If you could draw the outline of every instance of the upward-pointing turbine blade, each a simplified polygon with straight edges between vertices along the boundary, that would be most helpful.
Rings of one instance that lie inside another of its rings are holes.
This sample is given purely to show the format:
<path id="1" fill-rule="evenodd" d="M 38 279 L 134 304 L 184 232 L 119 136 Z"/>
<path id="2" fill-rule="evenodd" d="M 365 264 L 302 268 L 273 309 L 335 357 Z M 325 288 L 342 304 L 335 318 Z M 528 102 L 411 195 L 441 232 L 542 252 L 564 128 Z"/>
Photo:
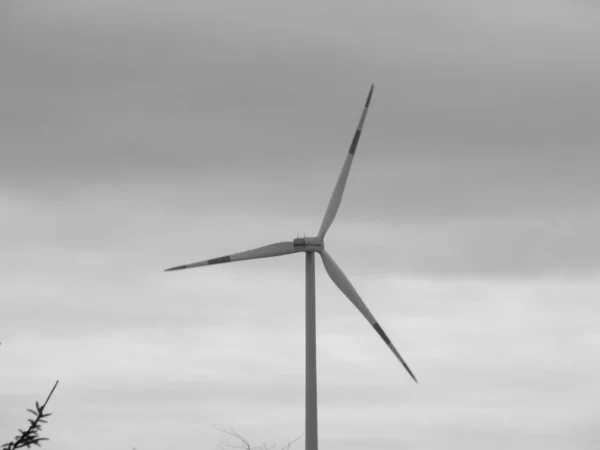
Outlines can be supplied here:
<path id="1" fill-rule="evenodd" d="M 272 244 L 254 249 L 230 255 L 178 266 L 167 269 L 164 271 L 172 271 L 204 266 L 238 261 L 272 257 L 280 256 L 296 252 L 293 242 L 280 242 L 278 243 Z"/>
<path id="2" fill-rule="evenodd" d="M 333 222 L 339 208 L 343 195 L 348 176 L 350 171 L 354 155 L 356 151 L 370 103 L 374 87 L 373 83 L 370 88 L 362 114 L 343 166 L 335 186 L 318 234 L 319 239 L 323 239 L 326 233 Z"/>
<path id="3" fill-rule="evenodd" d="M 320 253 L 326 270 L 332 280 L 337 286 L 356 307 L 373 327 L 403 365 L 415 382 L 418 382 L 416 378 L 409 367 L 378 323 L 350 282 L 336 263 L 326 251 L 322 250 Z"/>

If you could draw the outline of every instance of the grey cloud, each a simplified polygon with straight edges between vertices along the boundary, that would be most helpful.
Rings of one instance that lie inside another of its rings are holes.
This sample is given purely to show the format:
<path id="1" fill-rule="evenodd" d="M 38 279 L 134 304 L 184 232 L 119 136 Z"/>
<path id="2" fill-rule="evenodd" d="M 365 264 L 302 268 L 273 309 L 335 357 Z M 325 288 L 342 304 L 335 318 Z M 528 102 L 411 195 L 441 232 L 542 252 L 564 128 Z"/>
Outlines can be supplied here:
<path id="1" fill-rule="evenodd" d="M 143 193 L 84 194 L 55 202 L 27 202 L 10 196 L 3 226 L 5 257 L 1 264 L 6 278 L 1 290 L 10 311 L 3 320 L 5 329 L 23 329 L 35 317 L 46 317 L 41 325 L 48 331 L 62 332 L 62 324 L 69 324 L 71 331 L 156 324 L 194 323 L 210 327 L 215 317 L 238 324 L 244 317 L 258 324 L 267 319 L 270 328 L 278 325 L 275 316 L 284 315 L 289 326 L 297 324 L 284 308 L 288 304 L 301 305 L 303 259 L 299 255 L 174 274 L 162 273 L 165 267 L 213 257 L 295 237 L 295 232 L 316 229 L 320 216 L 301 218 L 299 211 L 303 204 L 294 207 L 293 215 L 280 218 L 271 213 L 248 215 L 226 211 L 239 203 L 231 197 L 231 206 L 211 206 L 209 196 L 188 193 L 189 199 L 178 205 L 168 195 L 144 197 Z M 507 217 L 403 220 L 384 216 L 387 222 L 373 222 L 379 211 L 367 215 L 353 204 L 352 190 L 328 238 L 327 248 L 366 299 L 378 297 L 377 291 L 364 293 L 361 280 L 366 276 L 398 276 L 409 280 L 415 276 L 433 276 L 437 278 L 533 278 L 593 276 L 599 265 L 593 238 L 597 221 L 594 213 L 575 210 L 562 216 L 543 211 L 521 216 L 513 212 Z M 282 295 L 287 284 L 297 293 L 277 303 L 277 307 L 263 317 L 247 299 L 262 295 L 257 291 L 244 291 L 258 279 L 264 279 L 265 296 Z M 329 289 L 338 296 L 318 262 L 319 289 Z M 348 222 L 358 212 L 371 218 L 363 222 Z M 218 287 L 218 282 L 237 287 L 231 291 Z M 331 308 L 327 315 L 333 317 L 341 312 Z M 435 310 L 427 310 L 424 315 L 436 314 Z M 282 208 L 276 203 L 266 207 Z"/>
<path id="2" fill-rule="evenodd" d="M 505 34 L 483 33 L 477 18 L 452 14 L 441 22 L 448 26 L 469 25 L 464 31 L 429 28 L 427 41 L 434 51 L 411 45 L 423 39 L 404 39 L 436 16 L 427 9 L 441 6 L 433 3 L 427 6 L 398 8 L 387 12 L 381 4 L 366 16 L 374 22 L 388 17 L 417 21 L 409 27 L 369 25 L 363 45 L 354 48 L 342 40 L 351 37 L 346 23 L 338 23 L 338 39 L 318 40 L 306 30 L 287 31 L 282 41 L 270 38 L 281 26 L 260 30 L 252 20 L 266 26 L 265 19 L 250 10 L 246 25 L 223 15 L 224 30 L 239 26 L 236 35 L 204 22 L 193 29 L 190 22 L 172 15 L 160 28 L 155 18 L 144 23 L 125 14 L 122 22 L 110 21 L 110 15 L 84 15 L 65 21 L 33 21 L 45 38 L 13 29 L 3 51 L 11 61 L 6 88 L 4 148 L 10 148 L 11 177 L 37 175 L 51 184 L 58 182 L 86 183 L 86 178 L 98 177 L 105 183 L 140 178 L 146 182 L 162 178 L 204 176 L 210 171 L 235 178 L 245 171 L 245 180 L 285 172 L 309 169 L 315 164 L 337 162 L 347 144 L 363 91 L 371 80 L 380 82 L 364 142 L 371 160 L 395 164 L 401 179 L 426 163 L 436 173 L 439 167 L 458 178 L 457 166 L 468 164 L 472 173 L 503 176 L 506 181 L 521 173 L 541 174 L 546 186 L 557 171 L 570 182 L 579 184 L 578 170 L 587 173 L 598 163 L 592 151 L 598 144 L 595 131 L 597 67 L 590 56 L 592 36 L 566 33 L 576 28 L 571 23 L 566 30 L 537 29 L 549 40 L 544 43 L 521 32 L 516 39 L 504 39 Z M 340 148 L 340 152 L 321 152 L 324 147 Z M 381 43 L 387 51 L 369 53 Z M 367 62 L 373 70 L 358 69 Z"/>
<path id="3" fill-rule="evenodd" d="M 503 277 L 514 275 L 526 277 L 541 277 L 555 275 L 563 277 L 586 273 L 591 276 L 597 273 L 599 265 L 598 250 L 593 237 L 597 221 L 596 213 L 584 211 L 557 212 L 553 214 L 545 211 L 528 213 L 509 212 L 506 217 L 499 215 L 486 218 L 472 216 L 460 217 L 460 212 L 454 210 L 448 214 L 457 214 L 456 219 L 388 219 L 384 226 L 381 219 L 374 221 L 378 214 L 374 213 L 363 222 L 339 221 L 339 228 L 332 232 L 327 244 L 336 259 L 360 267 L 359 271 L 391 272 L 398 275 L 407 276 L 429 273 L 444 276 L 470 276 L 476 273 L 482 276 Z M 357 246 L 365 251 L 358 255 L 354 246 L 350 247 L 346 243 L 358 240 Z"/>

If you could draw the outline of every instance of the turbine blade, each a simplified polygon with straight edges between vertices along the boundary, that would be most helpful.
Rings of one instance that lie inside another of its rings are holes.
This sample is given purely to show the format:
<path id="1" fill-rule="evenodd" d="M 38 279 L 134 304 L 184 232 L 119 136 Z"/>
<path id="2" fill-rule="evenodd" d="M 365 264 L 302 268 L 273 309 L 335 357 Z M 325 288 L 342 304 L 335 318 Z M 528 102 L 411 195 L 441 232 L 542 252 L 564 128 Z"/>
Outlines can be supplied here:
<path id="1" fill-rule="evenodd" d="M 173 267 L 165 270 L 166 271 L 172 271 L 204 266 L 238 261 L 272 257 L 280 256 L 296 252 L 293 242 L 280 242 L 278 243 L 272 244 L 246 251 L 225 256 L 192 263 Z"/>
<path id="2" fill-rule="evenodd" d="M 335 186 L 318 234 L 319 239 L 323 239 L 326 233 L 334 220 L 340 205 L 349 173 L 350 171 L 354 155 L 356 151 L 370 103 L 374 87 L 373 83 L 370 88 L 362 114 L 343 166 Z"/>
<path id="3" fill-rule="evenodd" d="M 403 365 L 415 382 L 418 382 L 416 378 L 409 367 L 372 314 L 354 288 L 349 280 L 328 253 L 324 249 L 320 253 L 326 270 L 331 279 L 337 286 L 356 307 L 372 326 L 398 359 Z"/>

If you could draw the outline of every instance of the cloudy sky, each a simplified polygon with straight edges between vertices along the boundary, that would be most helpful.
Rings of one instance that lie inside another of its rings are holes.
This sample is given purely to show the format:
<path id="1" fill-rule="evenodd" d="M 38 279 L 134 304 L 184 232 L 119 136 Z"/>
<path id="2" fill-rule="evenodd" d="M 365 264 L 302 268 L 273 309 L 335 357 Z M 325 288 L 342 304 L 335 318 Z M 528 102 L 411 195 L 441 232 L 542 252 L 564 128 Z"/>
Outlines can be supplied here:
<path id="1" fill-rule="evenodd" d="M 600 389 L 600 257 L 599 230 L 600 5 L 590 0 L 384 0 L 360 1 L 86 0 L 4 0 L 0 5 L 0 348 L 0 444 L 9 440 L 26 421 L 25 409 L 44 398 L 57 378 L 61 382 L 50 405 L 49 450 L 213 448 L 226 437 L 213 428 L 231 425 L 252 442 L 286 443 L 304 432 L 304 262 L 301 254 L 165 274 L 163 268 L 294 238 L 298 234 L 316 234 L 371 82 L 377 86 L 340 212 L 327 237 L 327 247 L 420 379 L 416 386 L 369 325 L 333 285 L 317 257 L 317 309 L 320 449 L 327 450 L 383 449 L 598 449 Z M 303 438 L 291 448 L 304 449 Z"/>

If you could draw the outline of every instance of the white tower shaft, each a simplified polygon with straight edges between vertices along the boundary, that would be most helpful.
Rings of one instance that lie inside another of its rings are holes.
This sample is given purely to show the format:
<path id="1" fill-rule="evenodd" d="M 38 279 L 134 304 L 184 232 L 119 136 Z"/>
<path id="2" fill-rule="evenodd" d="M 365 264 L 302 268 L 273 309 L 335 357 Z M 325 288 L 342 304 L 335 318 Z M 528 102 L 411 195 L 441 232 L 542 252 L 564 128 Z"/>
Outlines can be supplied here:
<path id="1" fill-rule="evenodd" d="M 317 381 L 316 358 L 316 330 L 315 273 L 315 256 L 314 252 L 310 251 L 306 253 L 306 330 L 305 334 L 306 346 L 305 354 L 306 360 L 305 401 L 305 450 L 318 450 L 317 399 Z"/>

